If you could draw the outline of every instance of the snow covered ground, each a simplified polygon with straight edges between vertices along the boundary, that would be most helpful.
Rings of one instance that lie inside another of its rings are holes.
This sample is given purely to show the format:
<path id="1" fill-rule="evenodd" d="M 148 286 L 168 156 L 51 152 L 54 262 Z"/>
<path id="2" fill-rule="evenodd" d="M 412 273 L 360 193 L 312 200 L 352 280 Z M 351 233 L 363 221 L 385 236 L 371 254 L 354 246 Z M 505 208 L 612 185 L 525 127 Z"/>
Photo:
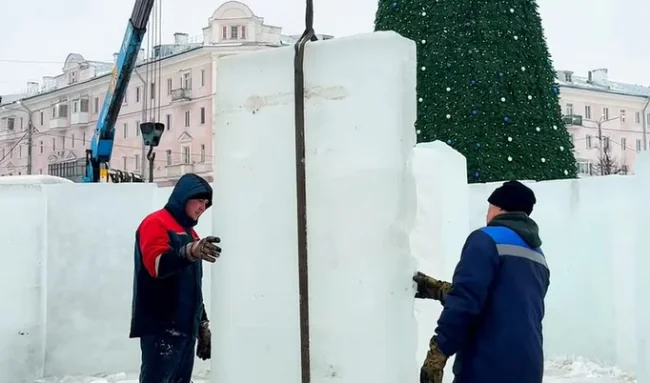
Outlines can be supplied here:
<path id="1" fill-rule="evenodd" d="M 636 383 L 635 379 L 616 368 L 604 366 L 579 357 L 577 358 L 556 358 L 551 360 L 546 363 L 545 383 Z M 119 374 L 98 374 L 93 377 L 79 377 L 49 378 L 39 379 L 34 383 L 138 383 L 137 374 L 117 373 Z M 209 383 L 209 380 L 205 377 L 197 377 L 193 383 Z"/>

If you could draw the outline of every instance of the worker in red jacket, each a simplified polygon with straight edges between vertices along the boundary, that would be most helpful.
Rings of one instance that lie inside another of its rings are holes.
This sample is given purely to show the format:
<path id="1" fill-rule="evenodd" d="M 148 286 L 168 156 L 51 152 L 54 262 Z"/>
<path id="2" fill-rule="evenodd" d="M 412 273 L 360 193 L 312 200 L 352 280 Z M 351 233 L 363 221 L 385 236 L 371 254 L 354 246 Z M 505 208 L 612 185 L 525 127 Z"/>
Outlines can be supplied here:
<path id="1" fill-rule="evenodd" d="M 214 263 L 221 253 L 221 249 L 215 244 L 220 242 L 219 238 L 211 236 L 200 239 L 193 228 L 198 222 L 199 217 L 212 205 L 212 188 L 204 179 L 194 174 L 185 174 L 177 182 L 164 208 L 149 215 L 143 220 L 136 232 L 134 266 L 134 287 L 130 338 L 140 338 L 142 357 L 140 383 L 160 383 L 165 382 L 190 383 L 194 362 L 194 349 L 198 339 L 196 355 L 203 360 L 210 359 L 211 343 L 208 317 L 203 303 L 202 286 L 202 261 Z"/>

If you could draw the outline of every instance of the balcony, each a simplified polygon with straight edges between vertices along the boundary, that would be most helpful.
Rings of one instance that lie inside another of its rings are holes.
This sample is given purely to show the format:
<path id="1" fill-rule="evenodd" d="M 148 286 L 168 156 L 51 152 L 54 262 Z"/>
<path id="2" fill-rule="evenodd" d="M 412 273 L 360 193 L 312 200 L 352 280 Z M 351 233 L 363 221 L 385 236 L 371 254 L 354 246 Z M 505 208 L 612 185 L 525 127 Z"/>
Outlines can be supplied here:
<path id="1" fill-rule="evenodd" d="M 83 124 L 88 124 L 90 120 L 89 111 L 89 99 L 81 99 L 79 100 L 74 100 L 72 104 L 72 112 L 70 122 L 72 125 Z"/>
<path id="2" fill-rule="evenodd" d="M 583 117 L 580 115 L 565 115 L 564 114 L 563 119 L 566 125 L 571 125 L 582 126 L 583 124 Z"/>
<path id="3" fill-rule="evenodd" d="M 50 128 L 53 129 L 60 128 L 64 128 L 69 126 L 69 109 L 67 103 L 61 103 L 53 106 L 52 109 L 52 114 L 50 122 Z"/>
<path id="4" fill-rule="evenodd" d="M 192 89 L 190 88 L 181 88 L 177 89 L 173 89 L 171 92 L 171 96 L 172 102 L 176 102 L 189 101 L 192 99 Z"/>

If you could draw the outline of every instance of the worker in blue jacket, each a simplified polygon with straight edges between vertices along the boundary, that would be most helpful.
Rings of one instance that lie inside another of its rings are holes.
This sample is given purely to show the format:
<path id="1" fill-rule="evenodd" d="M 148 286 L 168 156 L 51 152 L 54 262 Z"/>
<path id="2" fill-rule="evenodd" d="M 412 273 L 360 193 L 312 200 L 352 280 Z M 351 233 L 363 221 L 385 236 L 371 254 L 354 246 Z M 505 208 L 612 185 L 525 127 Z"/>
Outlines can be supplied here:
<path id="1" fill-rule="evenodd" d="M 543 383 L 543 350 L 542 321 L 545 311 L 544 300 L 549 284 L 550 273 L 542 249 L 538 226 L 530 216 L 536 201 L 533 191 L 517 181 L 509 181 L 496 189 L 488 199 L 487 225 L 471 233 L 465 243 L 451 283 L 437 280 L 421 273 L 415 274 L 414 279 L 418 286 L 416 297 L 440 300 L 444 307 L 420 373 L 420 383 L 441 383 L 445 364 L 448 358 L 455 354 L 456 358 L 453 368 L 455 378 L 453 383 Z"/>

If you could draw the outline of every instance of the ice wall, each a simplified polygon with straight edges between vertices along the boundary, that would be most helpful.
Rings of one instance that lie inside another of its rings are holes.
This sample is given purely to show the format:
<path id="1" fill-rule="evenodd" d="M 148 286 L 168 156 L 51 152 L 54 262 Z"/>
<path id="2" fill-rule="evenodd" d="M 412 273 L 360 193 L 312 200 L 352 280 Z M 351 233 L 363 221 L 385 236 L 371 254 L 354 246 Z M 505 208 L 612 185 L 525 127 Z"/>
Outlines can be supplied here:
<path id="1" fill-rule="evenodd" d="M 416 259 L 419 270 L 437 279 L 451 281 L 454 269 L 468 231 L 468 194 L 465 157 L 441 141 L 436 142 L 419 144 L 415 147 L 412 168 L 417 187 L 417 212 L 415 224 L 410 236 L 412 253 Z M 417 363 L 421 365 L 429 349 L 429 342 L 434 333 L 442 307 L 441 303 L 431 300 L 415 300 L 415 316 L 418 322 L 418 338 Z M 451 382 L 453 378 L 452 368 L 453 358 L 448 361 L 445 376 L 445 382 Z"/>
<path id="2" fill-rule="evenodd" d="M 43 360 L 45 348 L 44 310 L 43 265 L 46 254 L 43 241 L 45 234 L 45 202 L 41 185 L 0 185 L 0 210 L 2 214 L 0 221 L 0 244 L 2 245 L 0 275 L 0 381 L 13 382 L 31 381 L 41 376 L 43 369 Z"/>
<path id="3" fill-rule="evenodd" d="M 72 184 L 53 177 L 18 177 L 0 179 L 0 207 L 10 219 L 0 220 L 0 242 L 7 250 L 0 254 L 3 266 L 0 270 L 0 382 L 28 383 L 45 375 L 63 376 L 139 370 L 139 342 L 128 338 L 131 310 L 134 230 L 147 213 L 163 207 L 172 189 L 140 184 Z M 211 232 L 212 223 L 209 210 L 196 228 L 201 236 Z M 205 265 L 204 290 L 206 305 L 210 303 L 210 267 Z M 206 375 L 210 363 L 196 359 L 195 373 Z"/>
<path id="4" fill-rule="evenodd" d="M 410 256 L 408 236 L 414 215 L 415 191 L 409 165 L 414 143 L 416 61 L 414 43 L 393 33 L 379 33 L 308 44 L 305 63 L 306 97 L 307 182 L 312 382 L 413 382 L 417 380 L 416 341 L 411 277 L 415 266 Z M 294 143 L 293 71 L 294 49 L 289 47 L 223 58 L 217 80 L 221 90 L 216 95 L 215 182 L 214 232 L 223 237 L 224 256 L 213 270 L 213 356 L 212 381 L 221 383 L 300 382 L 300 360 Z"/>

